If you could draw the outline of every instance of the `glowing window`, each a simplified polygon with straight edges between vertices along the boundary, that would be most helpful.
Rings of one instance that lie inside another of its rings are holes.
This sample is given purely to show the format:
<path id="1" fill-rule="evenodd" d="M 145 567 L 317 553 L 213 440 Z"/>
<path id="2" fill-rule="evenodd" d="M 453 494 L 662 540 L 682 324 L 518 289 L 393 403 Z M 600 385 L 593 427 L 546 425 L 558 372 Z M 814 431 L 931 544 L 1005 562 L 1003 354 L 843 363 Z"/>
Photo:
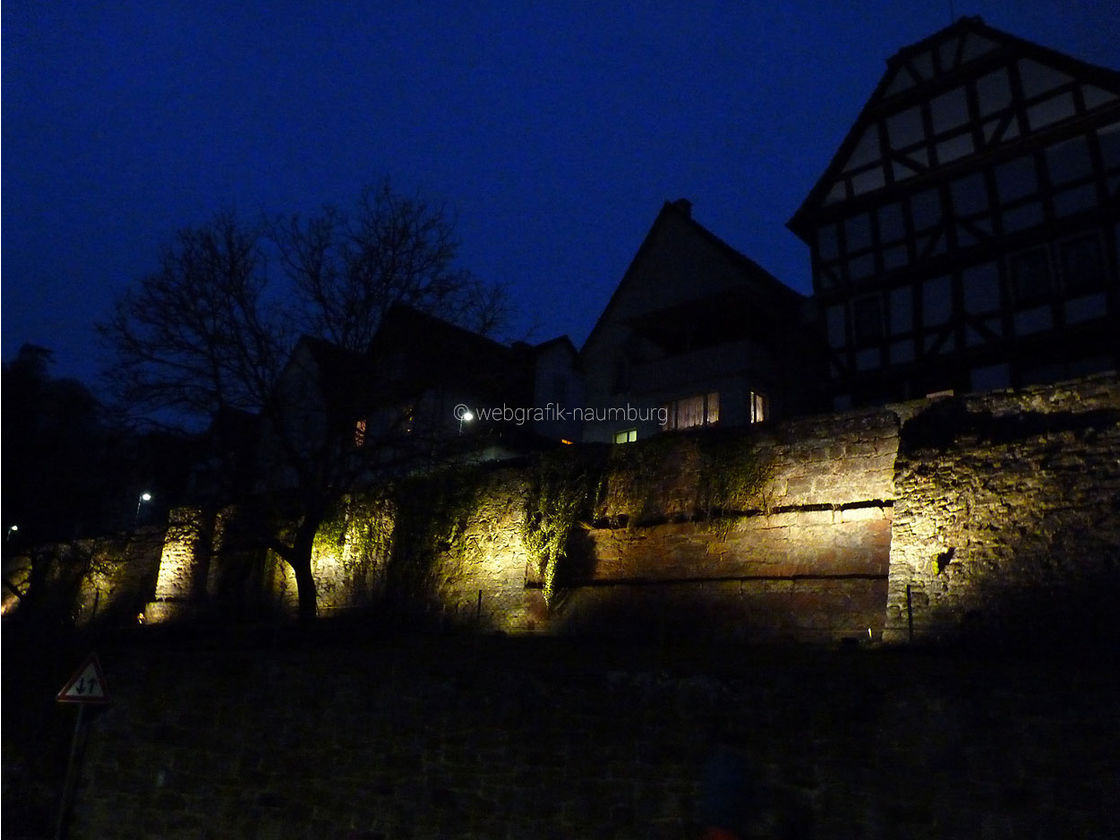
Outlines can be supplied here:
<path id="1" fill-rule="evenodd" d="M 684 429 L 717 423 L 719 419 L 719 395 L 717 391 L 682 398 L 665 404 L 662 407 L 667 421 L 662 425 L 663 430 Z"/>
<path id="2" fill-rule="evenodd" d="M 768 399 L 764 394 L 752 391 L 749 395 L 750 405 L 750 423 L 761 423 L 769 418 Z"/>
<path id="3" fill-rule="evenodd" d="M 688 428 L 703 425 L 704 421 L 704 395 L 698 395 L 677 401 L 677 418 L 678 428 Z"/>
<path id="4" fill-rule="evenodd" d="M 705 422 L 709 424 L 718 422 L 719 418 L 719 396 L 718 392 L 709 392 L 706 398 L 706 413 Z"/>
<path id="5" fill-rule="evenodd" d="M 621 444 L 635 442 L 637 439 L 637 428 L 616 432 L 614 436 L 614 444 Z"/>

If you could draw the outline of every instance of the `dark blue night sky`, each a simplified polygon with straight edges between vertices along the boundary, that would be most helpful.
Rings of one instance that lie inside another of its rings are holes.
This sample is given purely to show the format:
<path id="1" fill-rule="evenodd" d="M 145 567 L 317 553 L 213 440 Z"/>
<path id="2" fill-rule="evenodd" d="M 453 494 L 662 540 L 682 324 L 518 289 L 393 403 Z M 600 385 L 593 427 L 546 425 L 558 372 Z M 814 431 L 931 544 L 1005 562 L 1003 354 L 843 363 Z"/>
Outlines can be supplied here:
<path id="1" fill-rule="evenodd" d="M 345 203 L 387 175 L 396 189 L 447 204 L 458 220 L 462 264 L 484 278 L 508 284 L 520 311 L 507 337 L 543 340 L 564 332 L 582 344 L 665 199 L 688 197 L 698 221 L 799 291 L 809 292 L 809 250 L 783 227 L 823 170 L 880 77 L 891 54 L 949 24 L 952 15 L 979 14 L 991 25 L 1095 63 L 1120 67 L 1120 18 L 1114 0 L 781 2 L 516 3 L 210 2 L 53 3 L 7 0 L 2 4 L 3 214 L 2 273 L 3 358 L 8 361 L 24 341 L 55 349 L 55 373 L 94 381 L 99 364 L 91 325 L 126 284 L 155 267 L 158 248 L 180 227 L 204 222 L 214 211 L 232 206 L 245 215 L 313 210 L 323 203 Z"/>

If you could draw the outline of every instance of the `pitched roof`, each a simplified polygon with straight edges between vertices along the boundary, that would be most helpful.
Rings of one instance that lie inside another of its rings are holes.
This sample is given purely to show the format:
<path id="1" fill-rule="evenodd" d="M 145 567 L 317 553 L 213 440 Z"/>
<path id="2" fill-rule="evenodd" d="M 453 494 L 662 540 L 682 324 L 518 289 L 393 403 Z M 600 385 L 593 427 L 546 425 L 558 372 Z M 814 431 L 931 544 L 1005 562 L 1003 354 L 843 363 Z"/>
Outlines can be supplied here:
<path id="1" fill-rule="evenodd" d="M 369 359 L 390 379 L 408 388 L 421 389 L 440 386 L 464 388 L 494 394 L 524 386 L 531 373 L 522 355 L 512 348 L 480 334 L 402 304 L 397 304 L 387 312 L 370 348 Z"/>
<path id="2" fill-rule="evenodd" d="M 924 99 L 942 91 L 930 89 L 930 85 L 959 83 L 963 74 L 1013 56 L 1033 61 L 1043 68 L 1041 72 L 1055 72 L 1091 83 L 1101 102 L 1120 99 L 1120 72 L 1089 63 L 989 26 L 980 17 L 964 17 L 951 25 L 899 51 L 887 60 L 887 69 L 826 168 L 786 226 L 804 240 L 810 233 L 809 217 L 828 202 L 829 194 L 854 156 L 862 153 L 866 147 L 877 146 L 879 138 L 867 132 L 870 122 L 911 104 L 914 98 Z"/>
<path id="3" fill-rule="evenodd" d="M 726 259 L 738 272 L 735 281 L 744 285 L 753 284 L 758 290 L 784 301 L 799 304 L 805 297 L 784 284 L 758 264 L 735 249 L 693 219 L 691 213 L 691 203 L 686 198 L 671 202 L 666 201 L 647 234 L 584 344 L 582 349 L 586 349 L 603 324 L 607 322 L 623 290 L 633 279 L 638 268 L 668 221 L 683 221 L 689 226 L 690 232 L 698 236 Z"/>

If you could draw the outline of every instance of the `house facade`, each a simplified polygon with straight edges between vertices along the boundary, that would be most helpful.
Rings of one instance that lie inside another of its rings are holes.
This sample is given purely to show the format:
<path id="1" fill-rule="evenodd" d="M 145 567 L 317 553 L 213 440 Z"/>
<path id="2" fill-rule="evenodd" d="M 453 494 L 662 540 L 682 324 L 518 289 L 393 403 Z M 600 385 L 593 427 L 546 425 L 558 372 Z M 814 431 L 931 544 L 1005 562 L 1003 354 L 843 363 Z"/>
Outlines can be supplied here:
<path id="1" fill-rule="evenodd" d="M 813 340 L 800 326 L 805 299 L 693 220 L 689 201 L 683 199 L 665 204 L 580 352 L 589 414 L 583 428 L 583 441 L 625 443 L 661 432 L 710 425 L 741 425 L 805 411 L 813 393 L 808 384 L 820 379 L 812 370 Z"/>
<path id="2" fill-rule="evenodd" d="M 996 30 L 975 17 L 965 19 L 897 53 L 822 177 L 791 220 L 788 227 L 811 247 L 815 300 L 827 346 L 830 407 L 837 409 L 917 397 L 948 390 L 969 392 L 1055 381 L 1118 367 L 1118 335 L 1118 207 L 1120 203 L 1120 75 Z"/>

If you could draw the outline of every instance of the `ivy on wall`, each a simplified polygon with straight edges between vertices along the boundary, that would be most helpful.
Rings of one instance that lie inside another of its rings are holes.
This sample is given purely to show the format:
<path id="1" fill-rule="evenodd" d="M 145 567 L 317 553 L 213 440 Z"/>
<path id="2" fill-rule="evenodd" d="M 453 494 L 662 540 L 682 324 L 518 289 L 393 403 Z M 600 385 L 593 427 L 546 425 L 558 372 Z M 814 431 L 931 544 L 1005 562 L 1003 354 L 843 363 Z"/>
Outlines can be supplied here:
<path id="1" fill-rule="evenodd" d="M 565 448 L 541 455 L 533 465 L 526 502 L 526 514 L 523 526 L 523 539 L 527 548 L 538 561 L 544 599 L 550 609 L 558 604 L 564 581 L 564 565 L 568 557 L 570 540 L 574 529 L 580 522 L 590 522 L 603 486 L 605 455 L 604 447 L 587 446 L 576 448 Z"/>
<path id="2" fill-rule="evenodd" d="M 463 466 L 448 468 L 437 472 L 409 477 L 398 482 L 393 493 L 397 506 L 393 544 L 386 569 L 386 593 L 396 604 L 410 608 L 421 607 L 429 603 L 435 592 L 434 568 L 437 555 L 452 548 L 477 505 L 478 495 L 485 483 L 485 471 L 478 467 Z"/>
<path id="3" fill-rule="evenodd" d="M 729 434 L 724 430 L 709 430 L 696 437 L 700 460 L 697 488 L 697 516 L 710 520 L 744 513 L 754 509 L 768 509 L 766 489 L 773 474 L 773 464 L 761 453 L 753 437 L 741 434 Z"/>
<path id="4" fill-rule="evenodd" d="M 765 491 L 773 471 L 753 437 L 738 430 L 703 430 L 688 433 L 660 435 L 637 443 L 608 447 L 590 446 L 563 448 L 539 457 L 533 465 L 526 505 L 523 540 L 538 562 L 545 602 L 550 608 L 558 606 L 577 564 L 572 556 L 574 529 L 597 524 L 633 528 L 673 518 L 710 520 L 727 526 L 737 514 L 766 507 Z"/>
<path id="5" fill-rule="evenodd" d="M 665 517 L 665 489 L 683 472 L 688 470 L 686 463 L 689 459 L 688 437 L 675 434 L 665 434 L 631 444 L 617 446 L 612 449 L 608 466 L 609 474 L 607 478 L 608 490 L 605 500 L 609 502 L 603 517 L 615 525 L 637 526 L 654 522 Z"/>

